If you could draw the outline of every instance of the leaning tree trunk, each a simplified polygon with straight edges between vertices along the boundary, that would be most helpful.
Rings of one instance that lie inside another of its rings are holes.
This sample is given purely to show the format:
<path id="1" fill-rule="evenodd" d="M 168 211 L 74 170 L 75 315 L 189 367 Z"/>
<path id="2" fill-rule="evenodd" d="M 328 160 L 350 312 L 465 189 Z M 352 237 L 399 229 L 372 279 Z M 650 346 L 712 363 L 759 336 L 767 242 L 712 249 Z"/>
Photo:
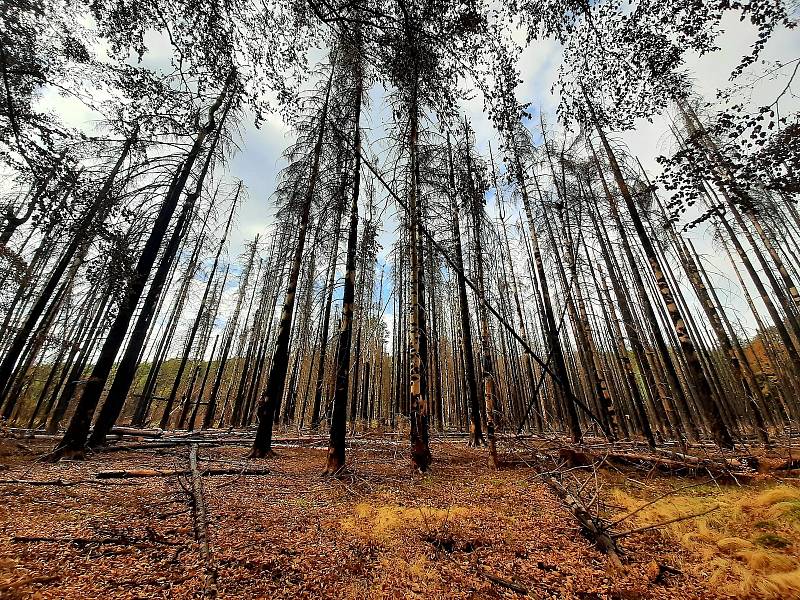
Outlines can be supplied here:
<path id="1" fill-rule="evenodd" d="M 128 393 L 133 382 L 140 358 L 151 323 L 182 240 L 187 231 L 193 215 L 195 205 L 200 194 L 205 177 L 214 159 L 214 153 L 221 134 L 221 128 L 225 121 L 231 102 L 230 98 L 221 117 L 219 127 L 208 152 L 193 192 L 187 196 L 168 243 L 163 253 L 127 344 L 123 357 L 117 367 L 111 387 L 97 417 L 93 431 L 89 439 L 89 446 L 96 446 L 105 443 L 106 436 L 110 431 L 122 412 Z"/>
<path id="2" fill-rule="evenodd" d="M 653 394 L 656 387 L 655 382 L 646 365 L 645 352 L 641 336 L 635 324 L 633 310 L 629 303 L 627 291 L 623 288 L 604 231 L 599 225 L 594 209 L 590 205 L 589 214 L 594 227 L 611 284 L 613 287 L 623 324 L 641 375 L 648 384 L 648 392 Z M 618 347 L 618 351 L 631 393 L 633 403 L 644 435 L 650 447 L 655 447 L 655 441 L 645 405 L 630 359 L 618 321 L 615 316 L 610 324 L 614 327 L 612 332 Z M 597 203 L 588 181 L 587 186 L 592 202 Z M 607 288 L 603 289 L 609 301 L 609 308 L 611 308 L 610 295 Z"/>
<path id="3" fill-rule="evenodd" d="M 320 116 L 317 138 L 313 152 L 311 171 L 305 193 L 300 219 L 298 236 L 278 328 L 278 333 L 266 387 L 259 398 L 257 409 L 259 423 L 254 442 L 249 455 L 250 458 L 261 458 L 274 454 L 272 447 L 273 422 L 276 407 L 284 392 L 289 364 L 290 342 L 291 329 L 297 285 L 301 269 L 303 253 L 308 230 L 311 207 L 319 174 L 319 168 L 323 147 L 323 140 L 327 125 L 328 111 L 334 66 L 331 64 L 331 72 L 328 80 L 325 98 Z"/>
<path id="4" fill-rule="evenodd" d="M 202 150 L 206 138 L 216 127 L 215 116 L 227 94 L 233 78 L 233 72 L 228 77 L 222 90 L 208 111 L 207 123 L 198 131 L 193 145 L 182 165 L 176 172 L 140 256 L 117 314 L 79 401 L 66 432 L 53 453 L 53 459 L 66 455 L 81 455 L 87 442 L 92 418 L 120 347 L 124 341 L 125 335 L 168 228 L 171 219 L 196 160 Z"/>
<path id="5" fill-rule="evenodd" d="M 695 344 L 688 331 L 683 317 L 675 300 L 671 289 L 660 266 L 656 253 L 640 217 L 639 212 L 617 161 L 616 156 L 603 130 L 599 124 L 592 105 L 587 99 L 587 105 L 590 111 L 594 127 L 600 137 L 618 188 L 624 200 L 643 250 L 656 281 L 658 290 L 663 300 L 677 336 L 686 361 L 689 376 L 700 400 L 700 404 L 715 440 L 721 447 L 728 448 L 733 447 L 733 439 L 724 421 L 719 407 L 715 401 L 710 384 L 704 372 Z"/>
<path id="6" fill-rule="evenodd" d="M 323 320 L 319 337 L 319 344 L 320 348 L 317 361 L 317 368 L 311 419 L 311 430 L 317 430 L 320 424 L 323 394 L 325 390 L 325 367 L 327 355 L 327 350 L 334 291 L 334 282 L 339 244 L 339 232 L 343 207 L 339 207 L 336 212 L 336 216 L 334 220 L 333 237 L 326 281 L 326 297 L 323 309 Z M 346 194 L 347 166 L 345 166 L 340 185 L 341 197 Z"/>
<path id="7" fill-rule="evenodd" d="M 472 337 L 470 313 L 464 271 L 463 251 L 461 243 L 460 218 L 457 200 L 455 200 L 455 180 L 451 148 L 448 133 L 448 154 L 449 170 L 453 235 L 454 258 L 458 272 L 457 279 L 459 311 L 461 330 L 461 346 L 463 353 L 464 378 L 466 385 L 467 406 L 469 411 L 469 446 L 475 446 L 485 444 L 482 428 L 482 422 L 480 412 L 474 353 L 472 343 Z"/>
<path id="8" fill-rule="evenodd" d="M 582 439 L 582 433 L 576 405 L 572 398 L 573 394 L 570 387 L 565 358 L 560 344 L 558 327 L 556 323 L 542 258 L 523 169 L 519 157 L 515 151 L 514 158 L 517 178 L 529 227 L 532 248 L 536 270 L 539 281 L 544 312 L 546 329 L 545 333 L 548 350 L 554 361 L 554 370 L 559 379 L 557 387 L 562 388 L 563 405 L 567 412 L 569 426 L 572 439 L 577 443 Z"/>
<path id="9" fill-rule="evenodd" d="M 697 263 L 687 247 L 682 237 L 667 219 L 666 227 L 684 269 L 687 274 L 703 310 L 732 371 L 744 392 L 748 405 L 755 411 L 756 427 L 758 436 L 763 443 L 768 444 L 769 439 L 759 405 L 756 400 L 756 394 L 760 393 L 746 358 L 736 350 L 725 328 L 722 318 L 700 273 L 701 266 Z M 666 217 L 664 208 L 659 201 L 659 206 L 665 219 Z"/>
<path id="10" fill-rule="evenodd" d="M 353 305 L 355 297 L 356 263 L 356 256 L 358 241 L 358 205 L 360 189 L 361 143 L 360 117 L 363 92 L 363 75 L 361 69 L 360 58 L 356 58 L 355 70 L 356 86 L 354 97 L 353 187 L 352 191 L 342 304 L 342 312 L 335 358 L 335 386 L 331 411 L 330 432 L 326 466 L 323 474 L 334 475 L 344 467 L 347 418 L 347 403 L 349 392 L 349 378 L 351 347 L 353 327 Z M 320 360 L 320 369 L 324 365 Z"/>

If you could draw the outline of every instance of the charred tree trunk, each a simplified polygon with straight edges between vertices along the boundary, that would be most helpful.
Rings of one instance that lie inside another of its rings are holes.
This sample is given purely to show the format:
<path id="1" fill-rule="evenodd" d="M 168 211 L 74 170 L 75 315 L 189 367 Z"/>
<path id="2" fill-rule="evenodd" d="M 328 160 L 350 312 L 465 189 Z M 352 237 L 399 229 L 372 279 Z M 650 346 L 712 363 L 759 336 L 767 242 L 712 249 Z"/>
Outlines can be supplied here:
<path id="1" fill-rule="evenodd" d="M 272 445 L 273 422 L 276 407 L 284 393 L 289 363 L 290 337 L 297 285 L 301 269 L 303 253 L 309 224 L 311 207 L 319 175 L 319 169 L 328 117 L 328 110 L 334 68 L 331 64 L 331 73 L 328 80 L 325 97 L 319 122 L 316 142 L 313 151 L 311 170 L 303 201 L 300 218 L 298 236 L 279 324 L 276 342 L 266 387 L 258 400 L 257 413 L 259 421 L 257 432 L 249 457 L 254 458 L 262 458 L 273 454 Z"/>

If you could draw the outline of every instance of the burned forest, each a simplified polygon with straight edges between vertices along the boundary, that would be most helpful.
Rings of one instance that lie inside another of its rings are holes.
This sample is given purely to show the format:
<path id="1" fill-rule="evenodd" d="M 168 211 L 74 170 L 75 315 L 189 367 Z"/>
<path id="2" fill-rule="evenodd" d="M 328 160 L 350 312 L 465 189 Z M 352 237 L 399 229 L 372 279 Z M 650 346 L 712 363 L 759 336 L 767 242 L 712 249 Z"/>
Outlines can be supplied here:
<path id="1" fill-rule="evenodd" d="M 470 0 L 0 0 L 0 598 L 615 599 L 800 599 L 800 4 L 795 0 L 511 0 L 501 3 Z"/>

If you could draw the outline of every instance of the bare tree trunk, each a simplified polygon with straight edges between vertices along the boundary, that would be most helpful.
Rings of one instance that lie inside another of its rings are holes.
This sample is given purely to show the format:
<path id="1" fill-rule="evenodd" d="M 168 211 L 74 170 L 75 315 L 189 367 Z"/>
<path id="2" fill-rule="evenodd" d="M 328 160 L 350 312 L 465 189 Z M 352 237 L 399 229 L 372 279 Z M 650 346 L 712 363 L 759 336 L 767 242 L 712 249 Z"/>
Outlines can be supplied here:
<path id="1" fill-rule="evenodd" d="M 332 475 L 339 473 L 345 464 L 345 450 L 347 419 L 347 404 L 349 393 L 349 382 L 353 325 L 353 305 L 355 298 L 356 270 L 356 257 L 358 242 L 359 201 L 361 172 L 361 136 L 360 119 L 364 90 L 361 57 L 356 57 L 353 64 L 355 84 L 355 90 L 353 98 L 353 186 L 351 197 L 345 265 L 345 271 L 341 318 L 335 356 L 335 382 L 330 421 L 330 431 L 326 466 L 323 474 Z M 360 37 L 357 37 L 354 50 L 360 50 Z"/>
<path id="2" fill-rule="evenodd" d="M 496 448 L 495 429 L 495 371 L 492 356 L 488 313 L 485 302 L 478 302 L 478 313 L 480 322 L 483 389 L 486 414 L 487 443 L 489 454 L 489 464 L 496 469 L 500 466 Z M 482 191 L 477 188 L 472 165 L 470 132 L 468 123 L 465 116 L 465 148 L 467 175 L 467 181 L 473 229 L 478 292 L 482 299 L 487 299 L 484 269 L 483 232 L 483 212 L 482 208 L 483 202 Z"/>
<path id="3" fill-rule="evenodd" d="M 267 384 L 258 401 L 257 412 L 259 424 L 249 458 L 261 458 L 274 454 L 272 447 L 273 420 L 276 406 L 284 392 L 288 368 L 290 337 L 297 285 L 302 263 L 302 259 L 309 223 L 310 211 L 319 175 L 319 168 L 323 147 L 323 140 L 327 125 L 329 104 L 334 65 L 331 65 L 331 72 L 328 80 L 325 97 L 320 117 L 316 142 L 313 151 L 312 164 L 301 212 L 298 235 L 283 307 L 278 328 L 278 333 Z"/>
<path id="4" fill-rule="evenodd" d="M 82 393 L 74 414 L 65 434 L 53 453 L 54 458 L 68 454 L 77 456 L 82 455 L 89 433 L 92 418 L 117 354 L 124 340 L 127 329 L 158 253 L 171 219 L 196 160 L 203 148 L 205 140 L 216 127 L 215 115 L 223 103 L 233 81 L 231 72 L 222 90 L 209 110 L 207 122 L 198 132 L 191 150 L 176 173 L 150 232 L 116 317 L 112 325 L 89 380 Z"/>

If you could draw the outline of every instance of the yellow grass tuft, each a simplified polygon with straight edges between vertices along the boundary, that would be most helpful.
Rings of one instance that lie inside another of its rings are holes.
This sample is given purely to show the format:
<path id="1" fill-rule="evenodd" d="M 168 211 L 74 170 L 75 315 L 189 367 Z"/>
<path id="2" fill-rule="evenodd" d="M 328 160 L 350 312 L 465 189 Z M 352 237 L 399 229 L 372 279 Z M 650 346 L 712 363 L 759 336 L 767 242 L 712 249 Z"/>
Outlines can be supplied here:
<path id="1" fill-rule="evenodd" d="M 702 571 L 710 573 L 708 584 L 736 597 L 770 600 L 800 599 L 800 488 L 782 485 L 759 489 L 732 487 L 724 488 L 700 487 L 664 499 L 644 508 L 637 514 L 622 522 L 621 527 L 640 527 L 702 512 L 718 504 L 719 509 L 705 516 L 672 524 L 662 529 L 662 534 L 677 541 L 699 557 Z M 644 505 L 648 499 L 636 498 L 623 489 L 615 489 L 612 493 L 615 504 L 623 508 L 618 518 Z"/>
<path id="2" fill-rule="evenodd" d="M 723 538 L 716 541 L 716 546 L 724 552 L 730 553 L 751 548 L 754 544 L 748 540 L 736 537 L 730 537 L 726 538 Z"/>
<path id="3" fill-rule="evenodd" d="M 796 598 L 800 597 L 800 568 L 787 572 L 767 575 L 757 582 L 754 590 L 759 596 L 767 598 Z"/>
<path id="4" fill-rule="evenodd" d="M 377 506 L 367 503 L 359 503 L 354 507 L 353 514 L 344 518 L 340 522 L 343 529 L 373 538 L 382 538 L 388 536 L 395 530 L 411 526 L 422 527 L 430 531 L 435 531 L 445 526 L 450 522 L 468 515 L 472 512 L 469 508 L 456 506 L 447 510 L 430 507 L 406 507 L 394 505 L 385 505 Z"/>
<path id="5" fill-rule="evenodd" d="M 771 506 L 779 503 L 783 503 L 795 501 L 800 501 L 800 489 L 783 485 L 765 491 L 761 493 L 754 498 L 748 498 L 742 501 L 741 506 L 746 509 L 750 509 Z"/>

